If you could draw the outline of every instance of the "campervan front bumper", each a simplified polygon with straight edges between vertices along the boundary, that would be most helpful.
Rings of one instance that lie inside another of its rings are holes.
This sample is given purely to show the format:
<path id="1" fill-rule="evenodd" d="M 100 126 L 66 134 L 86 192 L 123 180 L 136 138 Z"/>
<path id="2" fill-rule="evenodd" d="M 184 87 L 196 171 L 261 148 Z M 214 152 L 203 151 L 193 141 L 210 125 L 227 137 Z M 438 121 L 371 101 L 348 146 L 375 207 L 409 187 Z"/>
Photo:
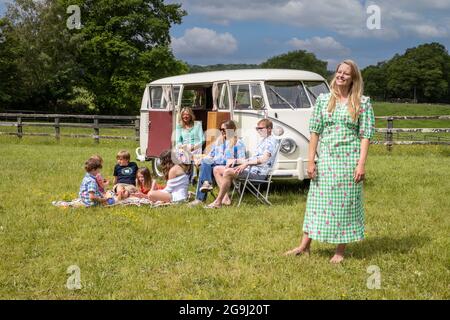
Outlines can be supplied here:
<path id="1" fill-rule="evenodd" d="M 275 180 L 292 180 L 290 179 L 304 180 L 307 176 L 306 170 L 308 161 L 305 159 L 299 158 L 296 160 L 284 160 L 278 161 L 278 169 L 274 170 L 272 178 Z M 288 169 L 280 168 L 284 165 L 288 167 L 293 167 L 292 169 Z"/>

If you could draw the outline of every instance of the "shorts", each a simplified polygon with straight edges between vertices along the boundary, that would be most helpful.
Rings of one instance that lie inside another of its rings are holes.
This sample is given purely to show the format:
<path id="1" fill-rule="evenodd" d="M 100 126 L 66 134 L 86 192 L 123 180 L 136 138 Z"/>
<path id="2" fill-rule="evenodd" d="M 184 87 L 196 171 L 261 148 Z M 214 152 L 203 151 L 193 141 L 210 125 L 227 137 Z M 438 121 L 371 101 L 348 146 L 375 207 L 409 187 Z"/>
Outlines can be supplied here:
<path id="1" fill-rule="evenodd" d="M 266 174 L 261 174 L 250 169 L 244 169 L 238 176 L 239 179 L 246 179 L 247 176 L 249 171 L 250 170 L 249 179 L 252 180 L 266 180 L 267 176 Z"/>

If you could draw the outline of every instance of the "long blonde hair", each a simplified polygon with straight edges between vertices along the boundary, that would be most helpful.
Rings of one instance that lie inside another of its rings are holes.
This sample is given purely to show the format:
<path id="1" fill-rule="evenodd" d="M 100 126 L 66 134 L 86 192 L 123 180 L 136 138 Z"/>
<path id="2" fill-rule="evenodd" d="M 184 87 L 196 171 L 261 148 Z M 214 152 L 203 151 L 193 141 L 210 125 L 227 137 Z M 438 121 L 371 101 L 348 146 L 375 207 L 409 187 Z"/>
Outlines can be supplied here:
<path id="1" fill-rule="evenodd" d="M 360 107 L 361 99 L 363 92 L 363 81 L 361 73 L 357 65 L 354 61 L 350 60 L 345 60 L 337 65 L 335 74 L 330 84 L 331 90 L 331 96 L 328 103 L 327 111 L 331 113 L 335 110 L 336 104 L 339 94 L 337 89 L 336 78 L 339 67 L 343 64 L 350 66 L 351 70 L 352 83 L 350 87 L 349 95 L 348 100 L 348 109 L 353 121 L 356 122 L 358 118 L 360 111 Z"/>
<path id="2" fill-rule="evenodd" d="M 237 128 L 237 127 L 234 121 L 232 120 L 226 120 L 221 123 L 219 128 L 222 128 L 223 124 L 225 126 L 227 130 L 232 130 L 235 132 Z M 237 143 L 238 138 L 235 133 L 229 143 L 229 149 L 232 149 Z M 217 141 L 218 144 L 220 144 L 224 143 L 224 138 L 222 133 Z"/>
<path id="3" fill-rule="evenodd" d="M 193 126 L 195 121 L 195 116 L 193 110 L 189 107 L 185 107 L 181 109 L 180 114 L 179 120 L 179 124 L 181 127 L 185 127 L 184 126 L 183 118 L 182 117 L 183 113 L 188 113 L 191 117 L 191 122 L 189 124 Z"/>

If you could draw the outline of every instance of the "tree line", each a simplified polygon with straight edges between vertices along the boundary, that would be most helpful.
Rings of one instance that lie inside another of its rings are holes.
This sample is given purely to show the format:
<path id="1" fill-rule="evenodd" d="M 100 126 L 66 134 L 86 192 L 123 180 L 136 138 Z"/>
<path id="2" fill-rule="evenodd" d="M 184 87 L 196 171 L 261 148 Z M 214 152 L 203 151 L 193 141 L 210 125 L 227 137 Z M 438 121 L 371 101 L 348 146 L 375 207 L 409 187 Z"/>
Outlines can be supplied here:
<path id="1" fill-rule="evenodd" d="M 143 90 L 147 83 L 163 77 L 191 72 L 253 68 L 283 68 L 307 70 L 318 73 L 327 78 L 332 74 L 327 68 L 327 62 L 319 59 L 312 53 L 298 50 L 275 56 L 260 64 L 247 64 L 200 66 L 190 65 L 175 58 L 170 47 L 170 28 L 175 24 L 180 24 L 186 13 L 179 4 L 167 4 L 162 0 L 125 0 L 121 1 L 107 0 L 15 0 L 0 21 L 0 111 L 19 111 L 28 110 L 61 113 L 138 114 Z M 450 57 L 444 46 L 438 43 L 431 43 L 408 49 L 403 55 L 397 54 L 392 59 L 364 68 L 362 72 L 365 82 L 366 94 L 380 100 L 409 99 L 421 102 L 450 102 Z M 77 5 L 81 10 L 81 29 L 69 29 L 67 8 L 71 5 Z"/>

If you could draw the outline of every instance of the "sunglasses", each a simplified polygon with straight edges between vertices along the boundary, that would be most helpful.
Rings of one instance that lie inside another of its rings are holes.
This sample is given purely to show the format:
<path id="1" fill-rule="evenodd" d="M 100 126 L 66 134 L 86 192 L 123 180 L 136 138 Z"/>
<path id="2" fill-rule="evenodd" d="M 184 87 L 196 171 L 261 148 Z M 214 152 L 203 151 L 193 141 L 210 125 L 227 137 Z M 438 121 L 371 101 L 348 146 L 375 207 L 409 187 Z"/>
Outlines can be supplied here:
<path id="1" fill-rule="evenodd" d="M 266 129 L 266 127 L 256 127 L 255 129 L 259 131 L 260 130 Z"/>

